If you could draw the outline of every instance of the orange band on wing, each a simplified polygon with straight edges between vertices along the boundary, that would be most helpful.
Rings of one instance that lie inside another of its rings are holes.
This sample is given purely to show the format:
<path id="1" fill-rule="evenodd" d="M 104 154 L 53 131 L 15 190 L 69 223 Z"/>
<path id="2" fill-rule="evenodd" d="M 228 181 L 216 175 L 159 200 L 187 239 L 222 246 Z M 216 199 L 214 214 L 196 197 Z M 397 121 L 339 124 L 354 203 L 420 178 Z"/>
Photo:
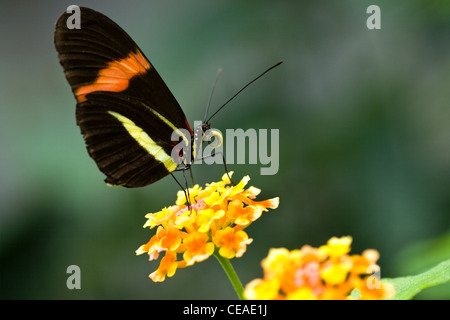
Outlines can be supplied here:
<path id="1" fill-rule="evenodd" d="M 97 78 L 93 84 L 79 87 L 76 91 L 75 95 L 78 102 L 83 102 L 87 100 L 85 95 L 97 91 L 102 91 L 119 92 L 127 89 L 130 79 L 136 75 L 145 73 L 150 68 L 150 64 L 147 59 L 143 56 L 141 52 L 132 53 L 127 57 L 121 60 L 110 62 L 106 68 L 100 70 Z"/>

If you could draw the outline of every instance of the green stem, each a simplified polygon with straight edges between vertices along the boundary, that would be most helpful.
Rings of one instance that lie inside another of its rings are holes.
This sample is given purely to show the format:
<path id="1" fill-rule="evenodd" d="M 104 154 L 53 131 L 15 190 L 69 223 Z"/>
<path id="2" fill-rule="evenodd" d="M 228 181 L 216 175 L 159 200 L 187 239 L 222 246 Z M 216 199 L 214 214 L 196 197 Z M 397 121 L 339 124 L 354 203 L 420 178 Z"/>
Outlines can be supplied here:
<path id="1" fill-rule="evenodd" d="M 214 255 L 219 262 L 223 268 L 234 288 L 236 293 L 238 296 L 240 300 L 244 300 L 244 289 L 230 261 L 227 259 L 221 256 L 218 252 L 218 250 L 214 251 Z"/>

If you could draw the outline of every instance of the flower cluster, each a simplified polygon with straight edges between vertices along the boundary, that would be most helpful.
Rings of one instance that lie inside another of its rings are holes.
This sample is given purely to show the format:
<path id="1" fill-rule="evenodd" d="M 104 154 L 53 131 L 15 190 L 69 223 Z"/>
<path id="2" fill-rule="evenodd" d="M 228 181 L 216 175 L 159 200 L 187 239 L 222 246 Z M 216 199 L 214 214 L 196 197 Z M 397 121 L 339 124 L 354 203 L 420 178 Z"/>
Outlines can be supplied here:
<path id="1" fill-rule="evenodd" d="M 147 221 L 144 226 L 151 229 L 157 227 L 156 233 L 149 242 L 139 247 L 135 254 L 149 253 L 149 260 L 158 259 L 160 253 L 164 251 L 164 255 L 157 270 L 149 275 L 154 282 L 164 281 L 166 276 L 170 277 L 174 275 L 177 268 L 182 268 L 207 259 L 217 250 L 222 257 L 229 259 L 242 256 L 252 241 L 248 236 L 244 229 L 260 217 L 263 211 L 268 211 L 267 208 L 276 209 L 279 203 L 279 197 L 263 201 L 253 201 L 261 191 L 254 187 L 244 188 L 250 179 L 247 175 L 237 185 L 230 185 L 230 173 L 222 176 L 222 181 L 207 184 L 204 189 L 196 185 L 185 192 L 179 190 L 176 205 L 165 208 L 156 213 L 146 214 Z M 185 198 L 187 193 L 189 201 Z M 183 256 L 180 260 L 178 255 Z"/>
<path id="2" fill-rule="evenodd" d="M 264 273 L 264 279 L 256 279 L 247 284 L 244 295 L 248 299 L 323 299 L 327 300 L 344 299 L 384 299 L 393 296 L 393 287 L 389 284 L 379 280 L 379 268 L 376 264 L 380 254 L 375 250 L 369 249 L 364 251 L 362 255 L 349 255 L 352 238 L 348 236 L 340 238 L 333 237 L 323 246 L 316 248 L 306 245 L 299 250 L 289 251 L 285 248 L 271 249 L 268 255 L 262 262 Z"/>

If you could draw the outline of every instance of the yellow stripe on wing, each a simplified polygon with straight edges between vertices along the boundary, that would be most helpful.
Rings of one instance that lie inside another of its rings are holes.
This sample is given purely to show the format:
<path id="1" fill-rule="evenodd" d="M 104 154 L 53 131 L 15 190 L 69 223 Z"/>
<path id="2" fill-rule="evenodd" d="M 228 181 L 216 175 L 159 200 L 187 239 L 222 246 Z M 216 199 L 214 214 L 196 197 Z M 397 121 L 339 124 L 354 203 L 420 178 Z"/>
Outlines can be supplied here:
<path id="1" fill-rule="evenodd" d="M 116 119 L 120 121 L 132 138 L 136 141 L 148 152 L 157 160 L 164 164 L 164 165 L 169 172 L 174 171 L 178 165 L 174 163 L 170 155 L 167 154 L 161 146 L 160 146 L 153 140 L 150 137 L 143 129 L 136 125 L 133 121 L 128 118 L 123 116 L 116 112 L 112 111 L 107 112 L 116 118 Z"/>

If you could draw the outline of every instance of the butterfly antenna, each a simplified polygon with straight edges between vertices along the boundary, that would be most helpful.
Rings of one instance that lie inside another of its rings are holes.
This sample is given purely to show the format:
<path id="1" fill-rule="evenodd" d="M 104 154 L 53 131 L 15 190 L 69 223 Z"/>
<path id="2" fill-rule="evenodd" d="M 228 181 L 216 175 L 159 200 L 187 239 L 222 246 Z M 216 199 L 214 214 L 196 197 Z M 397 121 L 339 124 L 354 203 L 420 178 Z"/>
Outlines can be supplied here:
<path id="1" fill-rule="evenodd" d="M 223 69 L 219 68 L 214 82 L 211 90 L 207 106 L 205 114 L 203 121 L 203 123 L 206 123 L 206 119 L 208 114 L 212 99 L 213 94 L 218 80 L 222 72 L 222 70 Z"/>
<path id="2" fill-rule="evenodd" d="M 235 94 L 227 101 L 211 116 L 209 118 L 206 122 L 204 120 L 203 123 L 209 123 L 212 118 L 222 109 L 230 102 L 239 94 L 250 85 L 271 70 L 280 65 L 283 61 L 279 61 L 279 62 L 269 68 L 252 80 L 248 83 Z"/>

